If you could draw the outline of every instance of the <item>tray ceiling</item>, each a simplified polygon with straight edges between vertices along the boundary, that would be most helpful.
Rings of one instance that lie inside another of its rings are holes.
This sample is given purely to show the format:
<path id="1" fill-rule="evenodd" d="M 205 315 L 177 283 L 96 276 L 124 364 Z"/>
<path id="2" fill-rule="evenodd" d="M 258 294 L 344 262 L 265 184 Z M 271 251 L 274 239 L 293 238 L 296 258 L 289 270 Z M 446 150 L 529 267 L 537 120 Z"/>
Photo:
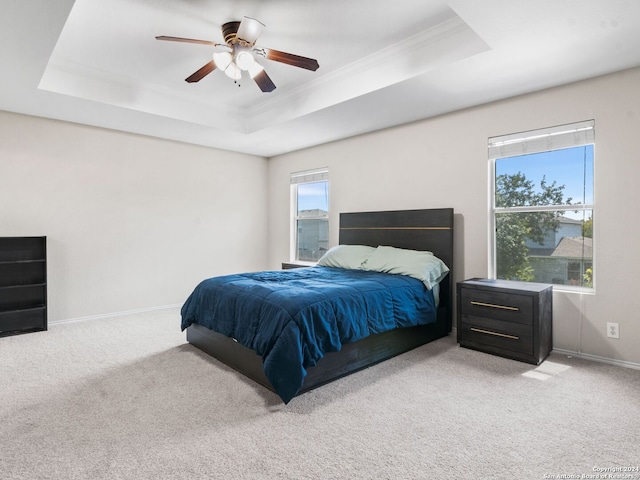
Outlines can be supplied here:
<path id="1" fill-rule="evenodd" d="M 275 155 L 512 96 L 640 65 L 640 2 L 616 0 L 515 1 L 511 0 L 405 0 L 393 3 L 376 0 L 324 1 L 297 0 L 245 1 L 76 0 L 36 1 L 2 5 L 0 61 L 13 72 L 0 94 L 0 109 L 70 121 L 269 157 Z M 157 41 L 155 35 L 170 35 L 223 42 L 220 25 L 245 16 L 256 18 L 267 26 L 258 39 L 258 45 L 318 59 L 321 68 L 314 72 L 262 59 L 262 64 L 278 88 L 265 94 L 248 78 L 236 83 L 217 70 L 197 83 L 187 84 L 184 79 L 211 59 L 213 46 Z"/>

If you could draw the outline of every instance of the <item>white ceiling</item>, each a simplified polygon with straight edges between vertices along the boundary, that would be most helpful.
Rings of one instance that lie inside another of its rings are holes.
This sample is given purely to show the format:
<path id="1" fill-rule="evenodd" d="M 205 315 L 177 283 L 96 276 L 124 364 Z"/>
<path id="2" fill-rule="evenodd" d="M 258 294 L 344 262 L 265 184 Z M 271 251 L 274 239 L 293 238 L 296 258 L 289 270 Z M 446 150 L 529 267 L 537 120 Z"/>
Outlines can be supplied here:
<path id="1" fill-rule="evenodd" d="M 508 97 L 640 65 L 640 0 L 339 0 L 101 0 L 0 0 L 0 109 L 114 129 L 267 157 Z M 217 70 L 195 84 L 183 80 L 210 60 L 214 47 L 154 40 L 157 35 L 197 38 L 223 43 L 221 24 L 245 16 L 256 18 L 266 25 L 257 45 L 317 59 L 321 67 L 314 72 L 267 60 L 260 60 L 277 87 L 273 93 L 262 93 L 250 78 L 237 84 Z"/>

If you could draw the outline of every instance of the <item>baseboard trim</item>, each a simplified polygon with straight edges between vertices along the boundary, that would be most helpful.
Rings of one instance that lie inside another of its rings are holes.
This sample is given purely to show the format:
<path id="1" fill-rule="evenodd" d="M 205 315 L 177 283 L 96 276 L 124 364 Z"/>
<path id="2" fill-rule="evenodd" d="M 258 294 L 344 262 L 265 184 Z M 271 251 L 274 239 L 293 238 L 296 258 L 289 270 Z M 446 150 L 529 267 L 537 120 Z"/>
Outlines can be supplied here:
<path id="1" fill-rule="evenodd" d="M 588 354 L 575 352 L 569 350 L 561 349 L 557 349 L 555 348 L 551 351 L 554 353 L 589 360 L 595 361 L 612 365 L 628 368 L 640 370 L 640 364 L 626 361 L 622 360 L 612 359 L 611 358 Z"/>
<path id="2" fill-rule="evenodd" d="M 118 312 L 113 313 L 96 315 L 49 322 L 49 326 L 103 319 L 107 318 L 124 316 L 178 308 L 183 304 L 173 304 Z M 553 348 L 552 353 L 574 357 L 608 364 L 628 368 L 640 370 L 640 364 L 638 363 L 614 359 L 562 349 Z M 455 339 L 457 332 L 457 328 L 453 326 L 451 334 Z"/>
<path id="3" fill-rule="evenodd" d="M 47 324 L 51 326 L 66 324 L 80 322 L 96 320 L 108 318 L 139 314 L 182 307 L 182 304 L 171 304 L 173 305 L 168 305 L 152 307 L 118 312 L 80 317 L 62 320 L 52 321 Z"/>

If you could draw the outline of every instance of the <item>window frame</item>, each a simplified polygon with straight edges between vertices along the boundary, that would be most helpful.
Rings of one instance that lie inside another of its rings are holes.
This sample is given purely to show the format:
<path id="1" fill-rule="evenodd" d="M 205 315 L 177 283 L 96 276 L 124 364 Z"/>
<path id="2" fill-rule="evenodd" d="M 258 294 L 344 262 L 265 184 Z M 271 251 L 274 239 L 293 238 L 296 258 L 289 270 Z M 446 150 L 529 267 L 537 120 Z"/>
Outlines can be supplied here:
<path id="1" fill-rule="evenodd" d="M 327 234 L 328 236 L 329 224 L 330 199 L 329 190 L 329 172 L 326 166 L 321 168 L 291 173 L 290 182 L 290 249 L 289 258 L 291 262 L 299 264 L 310 265 L 315 265 L 315 261 L 298 260 L 298 222 L 301 220 L 326 220 L 327 226 Z M 298 215 L 298 185 L 325 182 L 327 183 L 327 209 L 326 214 L 315 216 L 306 216 L 302 217 Z"/>
<path id="2" fill-rule="evenodd" d="M 591 217 L 595 223 L 596 212 L 595 205 L 595 120 L 586 121 L 489 138 L 488 142 L 489 170 L 488 180 L 489 186 L 489 199 L 488 203 L 489 215 L 489 233 L 488 244 L 489 248 L 488 263 L 489 278 L 497 279 L 497 216 L 502 213 L 516 213 L 572 211 L 591 212 Z M 588 145 L 593 145 L 593 196 L 592 203 L 569 205 L 550 205 L 507 207 L 496 207 L 496 160 L 536 153 L 542 153 L 569 148 L 578 147 Z M 592 238 L 592 255 L 591 262 L 593 275 L 591 286 L 576 286 L 564 284 L 554 284 L 554 290 L 591 294 L 595 294 L 596 282 L 596 262 L 595 227 L 593 227 Z"/>

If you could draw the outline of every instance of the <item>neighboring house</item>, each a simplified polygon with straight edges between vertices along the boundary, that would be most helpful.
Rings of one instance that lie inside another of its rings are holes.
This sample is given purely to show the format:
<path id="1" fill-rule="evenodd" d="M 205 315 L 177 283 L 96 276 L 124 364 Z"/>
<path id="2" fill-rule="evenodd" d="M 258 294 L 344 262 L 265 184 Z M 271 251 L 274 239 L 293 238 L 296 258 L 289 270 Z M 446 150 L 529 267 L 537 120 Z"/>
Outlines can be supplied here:
<path id="1" fill-rule="evenodd" d="M 299 214 L 298 227 L 298 258 L 305 261 L 317 261 L 329 248 L 329 239 L 328 222 L 326 218 L 317 218 L 328 215 L 325 210 L 313 209 L 308 210 L 301 210 Z"/>
<path id="2" fill-rule="evenodd" d="M 544 254 L 540 251 L 548 249 L 549 253 L 556 248 L 560 240 L 565 237 L 573 237 L 582 235 L 582 221 L 565 217 L 560 217 L 558 227 L 556 231 L 550 230 L 546 233 L 542 245 L 532 240 L 527 240 L 525 244 L 529 249 L 537 252 L 537 254 Z"/>
<path id="3" fill-rule="evenodd" d="M 582 236 L 582 221 L 561 216 L 557 231 L 550 231 L 546 234 L 542 245 L 529 240 L 525 243 L 529 249 L 529 259 L 535 271 L 535 281 L 539 282 L 566 285 L 583 285 L 584 275 L 587 269 L 592 268 L 593 262 L 593 243 L 592 238 Z"/>

